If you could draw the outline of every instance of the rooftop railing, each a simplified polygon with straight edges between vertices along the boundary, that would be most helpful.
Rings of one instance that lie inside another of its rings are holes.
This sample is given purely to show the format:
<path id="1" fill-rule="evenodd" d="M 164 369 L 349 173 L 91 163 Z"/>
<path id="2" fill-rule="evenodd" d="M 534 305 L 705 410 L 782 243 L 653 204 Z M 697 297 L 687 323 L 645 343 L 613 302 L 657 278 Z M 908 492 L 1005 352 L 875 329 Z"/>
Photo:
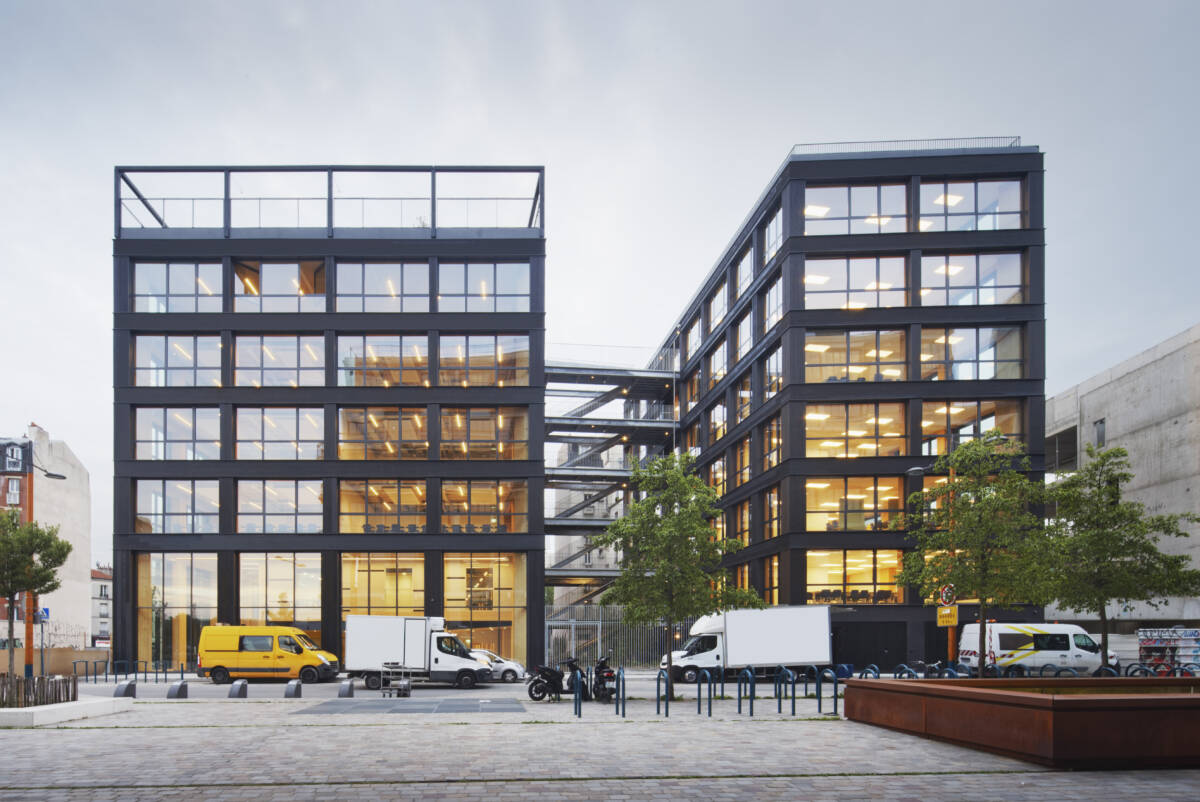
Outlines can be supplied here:
<path id="1" fill-rule="evenodd" d="M 845 142 L 800 144 L 793 147 L 792 155 L 813 155 L 851 153 L 865 153 L 901 151 L 952 150 L 1012 148 L 1021 147 L 1021 138 L 1017 135 L 1003 137 L 981 137 Z"/>
<path id="2" fill-rule="evenodd" d="M 544 224 L 544 169 L 540 167 L 421 167 L 395 166 L 347 167 L 315 166 L 311 167 L 117 167 L 115 171 L 115 236 L 216 236 L 229 237 L 252 231 L 259 237 L 266 231 L 298 231 L 332 237 L 335 231 L 346 236 L 377 230 L 410 230 L 414 236 L 438 237 L 440 231 L 468 229 L 505 230 L 542 235 Z"/>

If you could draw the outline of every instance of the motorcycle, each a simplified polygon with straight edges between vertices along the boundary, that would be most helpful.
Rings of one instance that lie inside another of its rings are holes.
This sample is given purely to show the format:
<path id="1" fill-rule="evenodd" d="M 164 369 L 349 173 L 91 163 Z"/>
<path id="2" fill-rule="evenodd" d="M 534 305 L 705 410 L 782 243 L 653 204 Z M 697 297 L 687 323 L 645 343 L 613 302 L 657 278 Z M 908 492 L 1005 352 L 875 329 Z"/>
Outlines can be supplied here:
<path id="1" fill-rule="evenodd" d="M 608 664 L 606 658 L 600 657 L 597 661 L 593 670 L 591 694 L 596 701 L 602 703 L 610 703 L 616 692 L 616 672 Z"/>
<path id="2" fill-rule="evenodd" d="M 576 659 L 572 657 L 554 664 L 565 668 L 561 670 L 545 665 L 539 665 L 535 666 L 528 682 L 527 693 L 532 701 L 541 701 L 551 694 L 558 698 L 564 693 L 574 693 L 574 673 L 581 670 Z M 589 689 L 584 679 L 581 692 L 585 701 L 590 700 Z"/>

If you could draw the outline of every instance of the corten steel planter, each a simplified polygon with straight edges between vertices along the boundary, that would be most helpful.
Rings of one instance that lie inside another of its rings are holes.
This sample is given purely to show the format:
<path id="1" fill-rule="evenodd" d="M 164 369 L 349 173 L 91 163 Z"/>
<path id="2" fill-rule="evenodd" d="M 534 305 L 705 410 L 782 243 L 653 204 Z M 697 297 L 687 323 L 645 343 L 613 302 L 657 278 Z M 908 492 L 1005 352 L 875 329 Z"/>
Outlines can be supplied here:
<path id="1" fill-rule="evenodd" d="M 849 719 L 999 753 L 1055 767 L 1102 768 L 1165 766 L 1200 766 L 1200 678 L 1032 678 L 935 680 L 845 679 L 844 714 Z"/>

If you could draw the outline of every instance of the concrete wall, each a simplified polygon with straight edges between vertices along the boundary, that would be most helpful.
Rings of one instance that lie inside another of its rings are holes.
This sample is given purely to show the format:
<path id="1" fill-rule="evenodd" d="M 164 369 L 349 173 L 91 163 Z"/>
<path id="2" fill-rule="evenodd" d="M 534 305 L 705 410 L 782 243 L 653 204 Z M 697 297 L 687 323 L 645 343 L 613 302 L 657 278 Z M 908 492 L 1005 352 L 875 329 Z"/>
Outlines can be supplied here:
<path id="1" fill-rule="evenodd" d="M 1127 449 L 1135 478 L 1124 488 L 1125 498 L 1143 503 L 1150 514 L 1191 512 L 1200 515 L 1200 324 L 1114 367 L 1045 401 L 1047 437 L 1076 425 L 1081 462 L 1087 443 L 1095 443 L 1095 422 L 1104 419 L 1106 446 Z M 1129 610 L 1111 609 L 1109 613 L 1129 627 L 1140 621 L 1163 623 L 1200 621 L 1200 598 L 1173 598 L 1158 611 L 1143 603 Z M 1188 525 L 1189 538 L 1167 538 L 1158 543 L 1164 552 L 1190 555 L 1194 567 L 1200 568 L 1200 526 Z M 1071 612 L 1047 607 L 1046 618 L 1074 619 Z"/>
<path id="2" fill-rule="evenodd" d="M 35 470 L 33 519 L 42 525 L 59 525 L 59 537 L 72 543 L 72 551 L 65 565 L 59 571 L 61 588 L 40 598 L 38 606 L 50 608 L 50 621 L 46 627 L 47 646 L 82 648 L 91 644 L 91 517 L 90 478 L 87 470 L 63 441 L 51 440 L 49 433 L 32 423 L 25 434 L 33 441 L 35 463 L 48 471 L 66 476 L 66 480 L 54 480 Z M 35 644 L 40 645 L 40 633 L 35 629 Z"/>

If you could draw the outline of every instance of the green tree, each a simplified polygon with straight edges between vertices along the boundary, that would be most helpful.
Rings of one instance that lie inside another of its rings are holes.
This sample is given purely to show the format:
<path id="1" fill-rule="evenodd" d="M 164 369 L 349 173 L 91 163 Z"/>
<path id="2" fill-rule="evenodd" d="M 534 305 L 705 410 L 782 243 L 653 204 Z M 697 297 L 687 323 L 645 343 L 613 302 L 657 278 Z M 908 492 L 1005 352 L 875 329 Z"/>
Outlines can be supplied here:
<path id="1" fill-rule="evenodd" d="M 936 460 L 932 472 L 947 475 L 947 480 L 910 496 L 911 513 L 901 521 L 915 541 L 916 549 L 906 554 L 899 582 L 917 587 L 924 598 L 933 598 L 944 585 L 952 585 L 959 598 L 977 598 L 979 602 L 978 668 L 982 677 L 987 653 L 986 623 L 989 610 L 1017 607 L 1025 603 L 1041 603 L 1046 597 L 1045 538 L 1041 519 L 1034 511 L 1043 496 L 1042 485 L 1027 478 L 1029 463 L 1023 445 L 1006 439 L 997 429 L 966 442 Z"/>
<path id="2" fill-rule="evenodd" d="M 1156 608 L 1169 596 L 1192 596 L 1200 594 L 1200 571 L 1189 567 L 1189 556 L 1163 554 L 1158 547 L 1159 536 L 1188 537 L 1180 523 L 1200 521 L 1196 515 L 1184 514 L 1147 515 L 1142 504 L 1121 499 L 1121 487 L 1133 478 L 1126 451 L 1118 447 L 1101 451 L 1088 444 L 1086 463 L 1078 470 L 1058 480 L 1048 491 L 1053 513 L 1049 520 L 1056 555 L 1052 563 L 1053 599 L 1060 607 L 1099 616 L 1102 665 L 1108 665 L 1109 620 L 1106 609 L 1110 603 L 1144 602 Z"/>
<path id="3" fill-rule="evenodd" d="M 57 537 L 58 526 L 43 527 L 35 522 L 22 524 L 17 510 L 0 510 L 0 595 L 8 601 L 8 675 L 14 676 L 15 658 L 14 636 L 16 604 L 20 594 L 26 592 L 41 594 L 52 592 L 60 586 L 56 570 L 64 564 L 72 549 L 71 544 Z M 26 615 L 33 615 L 33 610 L 25 610 Z"/>
<path id="4" fill-rule="evenodd" d="M 715 505 L 717 495 L 692 469 L 693 458 L 686 454 L 663 456 L 652 461 L 644 468 L 634 468 L 631 485 L 644 496 L 629 505 L 626 515 L 614 522 L 605 532 L 593 538 L 596 546 L 617 548 L 622 554 L 622 571 L 605 597 L 606 602 L 624 604 L 624 618 L 634 625 L 665 621 L 671 633 L 679 620 L 727 609 L 764 607 L 762 599 L 751 590 L 734 588 L 720 562 L 723 556 L 741 548 L 741 542 L 717 536 L 709 521 L 721 512 Z M 668 647 L 668 676 L 673 672 L 673 662 Z"/>

